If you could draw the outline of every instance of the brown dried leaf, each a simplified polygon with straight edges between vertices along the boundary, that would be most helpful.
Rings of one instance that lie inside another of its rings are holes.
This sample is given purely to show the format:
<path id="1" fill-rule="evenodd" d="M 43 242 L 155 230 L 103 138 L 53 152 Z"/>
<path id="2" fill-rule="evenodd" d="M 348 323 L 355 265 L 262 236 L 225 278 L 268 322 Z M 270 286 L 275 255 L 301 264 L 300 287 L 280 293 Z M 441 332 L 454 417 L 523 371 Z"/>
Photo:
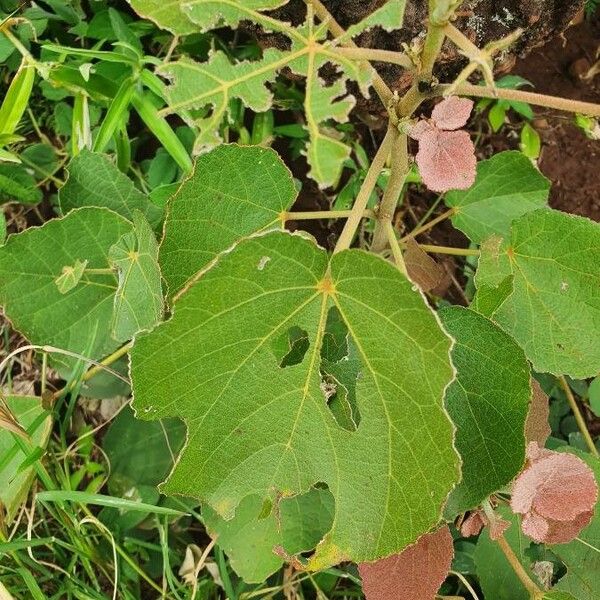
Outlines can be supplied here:
<path id="1" fill-rule="evenodd" d="M 473 107 L 473 101 L 469 99 L 452 96 L 447 98 L 435 106 L 432 113 L 432 118 L 437 128 L 445 130 L 456 130 L 465 126 L 471 114 Z"/>
<path id="2" fill-rule="evenodd" d="M 406 242 L 406 249 L 404 256 L 405 265 L 410 279 L 418 285 L 424 292 L 428 292 L 437 288 L 442 284 L 447 277 L 447 271 L 425 252 L 420 247 L 414 238 L 408 238 Z"/>
<path id="3" fill-rule="evenodd" d="M 527 442 L 537 442 L 540 447 L 543 447 L 551 433 L 551 429 L 549 423 L 549 400 L 547 396 L 543 391 L 537 380 L 531 378 L 532 396 L 530 408 L 525 425 L 525 438 Z"/>
<path id="4" fill-rule="evenodd" d="M 556 543 L 564 543 L 572 540 L 590 522 L 597 499 L 598 489 L 593 472 L 585 463 L 575 455 L 551 451 L 540 448 L 536 442 L 530 442 L 527 451 L 528 462 L 525 469 L 515 480 L 511 502 L 513 512 L 523 514 L 522 529 L 526 534 L 537 542 Z"/>
<path id="5" fill-rule="evenodd" d="M 358 566 L 363 582 L 363 589 L 367 600 L 433 600 L 449 571 L 454 553 L 452 536 L 448 527 L 445 526 L 435 532 L 424 535 L 417 542 L 400 553 L 372 563 L 362 563 Z"/>
<path id="6" fill-rule="evenodd" d="M 0 394 L 0 429 L 4 429 L 18 435 L 22 438 L 26 440 L 30 439 L 27 432 L 19 423 Z"/>
<path id="7" fill-rule="evenodd" d="M 479 534 L 486 523 L 482 511 L 477 510 L 469 514 L 462 523 L 460 527 L 460 532 L 463 537 L 470 537 Z"/>
<path id="8" fill-rule="evenodd" d="M 439 192 L 444 192 L 453 189 L 467 189 L 474 183 L 476 176 L 476 164 L 475 149 L 469 135 L 466 131 L 446 131 L 434 129 L 422 134 L 419 140 L 419 148 L 416 159 L 423 182 L 429 189 Z"/>

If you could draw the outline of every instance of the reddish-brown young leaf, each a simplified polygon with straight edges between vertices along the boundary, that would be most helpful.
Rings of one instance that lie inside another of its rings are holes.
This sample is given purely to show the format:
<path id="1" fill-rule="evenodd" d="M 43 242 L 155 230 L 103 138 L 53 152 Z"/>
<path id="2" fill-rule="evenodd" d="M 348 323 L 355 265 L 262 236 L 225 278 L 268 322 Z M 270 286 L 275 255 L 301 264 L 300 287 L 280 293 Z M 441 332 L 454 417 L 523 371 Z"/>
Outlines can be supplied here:
<path id="1" fill-rule="evenodd" d="M 540 447 L 543 447 L 551 433 L 551 429 L 549 423 L 549 400 L 537 380 L 531 378 L 532 397 L 529 411 L 525 425 L 525 438 L 527 442 L 537 442 Z"/>
<path id="2" fill-rule="evenodd" d="M 460 532 L 463 537 L 470 537 L 479 534 L 486 523 L 484 516 L 482 511 L 477 510 L 470 513 L 464 520 L 460 526 Z"/>
<path id="3" fill-rule="evenodd" d="M 588 525 L 592 517 L 598 494 L 598 489 L 593 472 L 585 463 L 575 455 L 547 450 L 540 448 L 536 442 L 531 442 L 527 449 L 527 463 L 525 468 L 515 481 L 512 494 L 511 505 L 513 512 L 523 514 L 522 527 L 525 534 L 538 542 L 555 543 L 565 543 L 574 539 L 583 528 Z"/>
<path id="4" fill-rule="evenodd" d="M 432 118 L 436 127 L 446 130 L 456 130 L 465 126 L 471 114 L 473 107 L 473 101 L 469 99 L 451 96 L 436 105 L 432 113 Z"/>
<path id="5" fill-rule="evenodd" d="M 446 270 L 424 251 L 420 247 L 413 237 L 406 240 L 406 250 L 404 254 L 405 265 L 410 279 L 418 285 L 425 292 L 429 292 L 441 286 L 444 281 L 448 276 Z"/>
<path id="6" fill-rule="evenodd" d="M 372 563 L 362 563 L 358 566 L 363 582 L 363 590 L 367 600 L 433 600 L 441 585 L 447 576 L 454 553 L 452 536 L 448 527 L 445 526 L 435 532 L 424 535 L 417 542 L 400 553 Z"/>
<path id="7" fill-rule="evenodd" d="M 427 120 L 424 119 L 419 121 L 409 129 L 408 134 L 411 138 L 418 141 L 423 137 L 423 135 L 429 132 L 435 131 L 437 129 Z"/>
<path id="8" fill-rule="evenodd" d="M 437 129 L 433 129 L 422 134 L 419 140 L 419 148 L 416 159 L 423 182 L 429 189 L 439 192 L 444 192 L 453 189 L 466 189 L 472 186 L 476 177 L 476 164 L 475 149 L 467 131 L 445 131 Z"/>

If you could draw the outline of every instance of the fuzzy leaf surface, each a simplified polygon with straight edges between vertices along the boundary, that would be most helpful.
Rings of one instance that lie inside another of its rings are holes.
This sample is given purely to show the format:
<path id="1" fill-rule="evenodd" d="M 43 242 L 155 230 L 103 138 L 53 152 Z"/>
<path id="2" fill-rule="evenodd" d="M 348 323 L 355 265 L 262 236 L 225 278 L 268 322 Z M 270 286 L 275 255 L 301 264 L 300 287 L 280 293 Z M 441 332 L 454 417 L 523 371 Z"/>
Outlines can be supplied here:
<path id="1" fill-rule="evenodd" d="M 163 486 L 164 492 L 196 496 L 228 520 L 242 500 L 249 494 L 271 499 L 303 493 L 319 482 L 327 484 L 336 501 L 334 525 L 309 561 L 309 568 L 319 568 L 347 559 L 365 561 L 398 552 L 438 522 L 444 499 L 458 478 L 458 459 L 452 444 L 452 426 L 443 409 L 442 395 L 453 374 L 449 358 L 450 342 L 421 296 L 394 266 L 375 256 L 353 250 L 339 253 L 332 258 L 304 236 L 276 232 L 244 240 L 218 260 L 175 304 L 173 317 L 150 333 L 139 336 L 132 352 L 132 376 L 137 416 L 144 418 L 182 417 L 188 426 L 189 440 L 169 480 Z M 360 427 L 354 432 L 340 427 L 328 407 L 321 385 L 319 359 L 328 313 L 335 305 L 358 349 L 362 365 L 355 393 L 361 416 Z M 301 363 L 282 368 L 270 345 L 293 326 L 306 331 L 310 345 Z"/>
<path id="2" fill-rule="evenodd" d="M 522 350 L 508 335 L 486 318 L 468 309 L 452 307 L 441 309 L 440 316 L 445 328 L 455 340 L 451 358 L 457 370 L 457 378 L 449 387 L 446 394 L 446 407 L 457 428 L 456 446 L 462 458 L 463 479 L 451 493 L 445 513 L 451 517 L 475 507 L 484 499 L 510 482 L 522 468 L 525 458 L 525 427 L 531 396 L 529 366 Z"/>
<path id="3" fill-rule="evenodd" d="M 594 516 L 589 526 L 579 533 L 578 538 L 566 544 L 560 544 L 553 546 L 553 550 L 567 567 L 567 573 L 556 585 L 554 589 L 570 593 L 579 600 L 594 600 L 600 597 L 600 579 L 597 575 L 600 571 L 600 512 L 596 504 Z M 600 487 L 600 461 L 589 454 L 570 448 L 563 451 L 577 456 L 583 460 L 594 472 L 597 483 Z"/>
<path id="4" fill-rule="evenodd" d="M 160 223 L 163 210 L 150 202 L 145 194 L 136 188 L 130 178 L 120 171 L 107 156 L 84 149 L 71 162 L 68 168 L 69 176 L 66 183 L 59 191 L 59 202 L 62 213 L 67 214 L 71 209 L 91 206 L 109 208 L 127 219 L 131 221 L 135 210 L 141 211 L 152 225 L 156 226 Z"/>
<path id="5" fill-rule="evenodd" d="M 84 208 L 71 211 L 66 217 L 48 221 L 41 227 L 28 229 L 22 233 L 10 236 L 5 245 L 0 248 L 0 303 L 14 327 L 35 344 L 48 344 L 93 358 L 102 358 L 116 349 L 119 343 L 110 336 L 110 331 L 116 282 L 113 274 L 84 274 L 78 284 L 70 291 L 64 294 L 58 289 L 55 279 L 61 274 L 63 267 L 86 261 L 88 269 L 106 269 L 109 265 L 108 251 L 132 227 L 130 222 L 110 210 L 99 208 Z M 64 363 L 72 364 L 72 359 L 60 359 Z"/>
<path id="6" fill-rule="evenodd" d="M 112 334 L 115 339 L 123 342 L 132 338 L 136 333 L 150 329 L 161 319 L 163 311 L 163 300 L 160 268 L 158 264 L 158 243 L 148 222 L 141 212 L 135 211 L 133 219 L 133 229 L 125 234 L 121 238 L 109 251 L 109 260 L 118 271 L 118 285 L 115 296 Z"/>
<path id="7" fill-rule="evenodd" d="M 406 7 L 406 0 L 388 0 L 379 8 L 359 22 L 347 28 L 347 35 L 343 37 L 354 37 L 375 27 L 380 27 L 389 32 L 396 30 L 401 29 L 403 25 L 404 14 Z"/>
<path id="8" fill-rule="evenodd" d="M 508 235 L 512 221 L 524 214 L 543 208 L 547 203 L 551 183 L 535 168 L 530 160 L 520 152 L 508 151 L 497 154 L 488 160 L 480 161 L 477 166 L 477 175 L 474 185 L 466 191 L 455 190 L 448 193 L 445 198 L 446 205 L 456 208 L 457 212 L 452 218 L 453 225 L 465 233 L 473 242 L 480 243 L 494 235 Z"/>
<path id="9" fill-rule="evenodd" d="M 198 158 L 192 174 L 182 185 L 170 202 L 167 212 L 163 239 L 160 249 L 160 264 L 171 297 L 179 291 L 192 276 L 205 267 L 220 253 L 242 238 L 281 223 L 280 214 L 290 209 L 296 198 L 297 194 L 291 174 L 283 162 L 273 150 L 256 147 L 242 147 L 235 145 L 224 145 Z"/>
<path id="10" fill-rule="evenodd" d="M 600 370 L 600 346 L 597 341 L 600 328 L 600 225 L 587 219 L 551 210 L 542 209 L 525 215 L 514 221 L 508 239 L 491 238 L 482 247 L 479 265 L 475 280 L 477 288 L 485 291 L 489 316 L 517 341 L 537 371 L 568 375 L 580 379 L 596 375 Z M 499 294 L 498 302 L 491 302 L 494 287 Z"/>

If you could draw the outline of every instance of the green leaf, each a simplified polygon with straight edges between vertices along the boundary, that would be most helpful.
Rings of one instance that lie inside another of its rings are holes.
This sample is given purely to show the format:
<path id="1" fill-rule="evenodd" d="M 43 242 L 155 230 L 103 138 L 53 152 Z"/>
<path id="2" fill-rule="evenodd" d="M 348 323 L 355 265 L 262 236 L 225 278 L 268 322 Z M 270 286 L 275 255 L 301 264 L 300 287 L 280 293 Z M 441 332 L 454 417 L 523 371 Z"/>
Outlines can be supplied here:
<path id="1" fill-rule="evenodd" d="M 262 14 L 259 11 L 272 10 L 285 4 L 290 0 L 180 0 L 185 12 L 200 31 L 207 31 L 225 25 L 234 28 L 238 26 L 241 21 L 247 20 L 262 23 L 277 22 Z"/>
<path id="2" fill-rule="evenodd" d="M 448 206 L 455 208 L 456 214 L 451 218 L 454 226 L 465 233 L 474 243 L 481 243 L 492 235 L 508 235 L 512 221 L 522 215 L 545 207 L 549 196 L 550 183 L 521 152 L 508 151 L 497 154 L 488 160 L 479 162 L 477 168 L 477 177 L 474 185 L 466 191 L 455 190 L 446 194 L 445 201 Z"/>
<path id="3" fill-rule="evenodd" d="M 16 444 L 13 435 L 5 429 L 0 428 L 0 460 L 2 464 L 0 468 L 0 504 L 4 505 L 8 522 L 12 521 L 21 505 L 25 500 L 35 474 L 33 465 L 29 466 L 19 472 L 20 467 L 27 457 Z M 45 447 L 48 440 L 52 426 L 51 416 L 43 417 L 45 413 L 40 398 L 24 396 L 8 396 L 5 400 L 10 410 L 21 426 L 26 429 L 31 437 L 31 443 L 35 447 Z"/>
<path id="4" fill-rule="evenodd" d="M 462 458 L 462 480 L 450 494 L 445 514 L 450 517 L 474 508 L 492 493 L 504 487 L 518 474 L 524 464 L 526 442 L 524 432 L 531 396 L 529 366 L 522 350 L 508 335 L 484 317 L 470 310 L 459 307 L 444 308 L 439 313 L 445 328 L 455 340 L 451 359 L 457 371 L 457 377 L 446 391 L 446 407 L 456 426 L 456 446 Z"/>
<path id="5" fill-rule="evenodd" d="M 539 157 L 541 150 L 541 138 L 537 132 L 529 123 L 525 123 L 521 131 L 521 140 L 520 147 L 523 154 L 530 159 L 536 159 Z"/>
<path id="6" fill-rule="evenodd" d="M 73 265 L 67 265 L 63 266 L 62 273 L 54 280 L 61 294 L 65 294 L 77 286 L 83 276 L 87 264 L 87 260 L 84 261 L 76 260 Z"/>
<path id="7" fill-rule="evenodd" d="M 530 600 L 530 596 L 511 566 L 496 541 L 491 540 L 489 536 L 489 527 L 486 527 L 480 536 L 474 552 L 474 559 L 478 578 L 485 597 L 494 600 Z M 508 507 L 504 506 L 496 511 L 501 517 L 510 522 L 510 526 L 504 534 L 505 539 L 525 569 L 531 574 L 528 567 L 530 562 L 526 555 L 526 551 L 530 545 L 530 541 L 522 534 L 518 517 L 512 514 Z"/>
<path id="8" fill-rule="evenodd" d="M 347 30 L 347 37 L 354 37 L 374 27 L 379 27 L 389 32 L 396 30 L 401 29 L 403 25 L 404 15 L 406 4 L 406 0 L 388 0 L 385 4 L 366 17 L 362 21 L 351 26 Z"/>
<path id="9" fill-rule="evenodd" d="M 582 600 L 578 598 L 567 592 L 557 591 L 550 591 L 543 594 L 542 600 Z"/>
<path id="10" fill-rule="evenodd" d="M 290 209 L 296 198 L 297 194 L 291 174 L 280 158 L 273 150 L 256 147 L 242 147 L 234 145 L 223 145 L 210 153 L 199 157 L 196 162 L 193 174 L 187 179 L 169 202 L 160 252 L 160 262 L 170 297 L 180 290 L 192 276 L 204 268 L 220 253 L 242 238 L 281 223 L 281 213 Z"/>
<path id="11" fill-rule="evenodd" d="M 450 342 L 420 294 L 390 262 L 358 250 L 339 252 L 329 261 L 326 252 L 301 235 L 275 232 L 246 239 L 218 259 L 176 303 L 172 319 L 135 340 L 131 367 L 136 413 L 146 419 L 180 416 L 188 425 L 188 443 L 163 491 L 197 497 L 227 520 L 246 496 L 257 495 L 276 504 L 281 497 L 301 494 L 317 483 L 326 483 L 336 502 L 334 525 L 308 563 L 313 570 L 345 560 L 371 560 L 400 551 L 438 523 L 444 500 L 458 478 L 458 458 L 453 446 L 452 426 L 443 408 L 443 391 L 454 375 L 449 360 Z M 329 310 L 336 306 L 360 354 L 361 371 L 355 388 L 361 416 L 360 427 L 354 432 L 339 427 L 325 401 L 319 365 L 319 355 Z M 270 345 L 294 325 L 307 332 L 310 346 L 301 363 L 282 369 Z"/>
<path id="12" fill-rule="evenodd" d="M 590 525 L 583 530 L 576 539 L 566 544 L 559 544 L 552 547 L 553 552 L 561 559 L 567 568 L 567 573 L 556 585 L 554 589 L 570 593 L 579 600 L 597 600 L 600 596 L 600 549 L 600 510 L 596 505 L 595 513 Z M 593 470 L 598 484 L 600 487 L 600 461 L 595 457 L 587 453 L 578 451 L 572 448 L 565 447 L 558 450 L 574 454 L 583 460 Z"/>
<path id="13" fill-rule="evenodd" d="M 504 124 L 506 117 L 507 104 L 497 101 L 492 106 L 488 114 L 488 119 L 494 133 L 498 132 Z"/>
<path id="14" fill-rule="evenodd" d="M 69 175 L 67 182 L 59 191 L 59 202 L 62 213 L 66 214 L 72 209 L 87 206 L 92 206 L 109 208 L 129 220 L 133 220 L 134 211 L 139 209 L 153 226 L 157 226 L 161 221 L 163 213 L 161 209 L 149 201 L 145 194 L 138 190 L 130 179 L 118 169 L 106 155 L 91 152 L 84 148 L 71 162 L 68 169 Z"/>
<path id="15" fill-rule="evenodd" d="M 257 113 L 269 111 L 274 97 L 266 84 L 274 82 L 280 70 L 288 66 L 294 73 L 306 77 L 305 112 L 309 140 L 307 148 L 307 158 L 311 168 L 310 175 L 324 188 L 336 184 L 341 174 L 344 162 L 350 155 L 351 149 L 332 127 L 332 122 L 346 122 L 355 103 L 355 98 L 347 93 L 347 83 L 351 80 L 357 83 L 363 94 L 367 96 L 372 77 L 372 70 L 357 62 L 338 55 L 327 37 L 326 23 L 315 26 L 311 20 L 297 28 L 263 15 L 244 3 L 232 2 L 205 2 L 201 0 L 192 3 L 188 16 L 202 27 L 215 25 L 207 6 L 215 7 L 213 15 L 224 16 L 224 22 L 234 25 L 241 17 L 253 20 L 267 28 L 279 31 L 291 38 L 290 50 L 267 49 L 260 60 L 232 63 L 224 52 L 214 52 L 206 63 L 199 63 L 185 57 L 159 67 L 158 71 L 173 82 L 165 90 L 170 112 L 178 112 L 198 127 L 200 132 L 194 148 L 197 154 L 221 143 L 219 130 L 225 116 L 229 113 L 232 99 L 237 99 Z M 324 85 L 319 71 L 327 64 L 335 65 L 339 77 L 329 85 Z M 200 116 L 190 116 L 191 110 L 207 108 Z"/>
<path id="16" fill-rule="evenodd" d="M 588 392 L 589 396 L 589 401 L 590 407 L 595 415 L 600 418 L 600 376 L 597 377 L 590 383 Z"/>
<path id="17" fill-rule="evenodd" d="M 557 375 L 566 374 L 578 379 L 594 376 L 600 371 L 600 346 L 596 335 L 600 328 L 600 312 L 597 308 L 600 297 L 600 225 L 589 220 L 548 209 L 527 214 L 513 222 L 510 236 L 502 243 L 497 239 L 491 239 L 482 246 L 478 270 L 475 279 L 477 289 L 484 285 L 487 295 L 507 277 L 512 277 L 512 290 L 507 294 L 505 289 L 500 293 L 503 297 L 490 317 L 520 344 L 537 372 L 549 372 Z"/>
<path id="18" fill-rule="evenodd" d="M 175 35 L 181 36 L 190 34 L 196 32 L 197 28 L 188 18 L 182 8 L 183 0 L 127 0 L 132 7 L 139 15 L 152 21 L 161 28 L 169 31 Z"/>
<path id="19" fill-rule="evenodd" d="M 42 200 L 43 195 L 40 189 L 36 187 L 36 179 L 28 173 L 27 170 L 20 165 L 0 164 L 0 202 L 15 201 L 30 204 L 36 204 Z"/>
<path id="20" fill-rule="evenodd" d="M 138 332 L 149 330 L 161 320 L 164 308 L 160 268 L 158 264 L 158 244 L 150 226 L 141 212 L 135 211 L 133 217 L 133 229 L 123 235 L 119 241 L 109 249 L 109 261 L 118 270 L 118 286 L 115 296 L 114 313 L 112 325 L 112 336 L 122 342 L 129 340 Z"/>
<path id="21" fill-rule="evenodd" d="M 39 228 L 31 228 L 19 234 L 10 236 L 4 246 L 0 247 L 0 302 L 14 327 L 35 344 L 47 344 L 98 359 L 116 350 L 118 344 L 110 335 L 109 325 L 112 319 L 114 295 L 116 288 L 115 277 L 110 274 L 84 274 L 79 284 L 68 293 L 62 295 L 55 282 L 65 265 L 73 265 L 76 261 L 87 262 L 88 268 L 107 269 L 109 248 L 118 241 L 131 227 L 130 223 L 112 211 L 98 208 L 84 208 L 71 211 L 66 217 L 49 221 Z M 72 359 L 61 359 L 64 363 L 73 364 Z"/>
<path id="22" fill-rule="evenodd" d="M 331 527 L 333 521 L 334 503 L 331 493 L 326 490 L 313 488 L 305 494 L 291 498 L 283 498 L 279 504 L 279 514 L 264 516 L 265 504 L 261 497 L 255 495 L 246 497 L 238 506 L 234 518 L 227 522 L 208 506 L 203 507 L 203 515 L 207 529 L 213 535 L 218 535 L 218 545 L 228 554 L 232 568 L 248 583 L 259 583 L 264 581 L 284 564 L 283 556 L 290 556 L 311 550 Z"/>
<path id="23" fill-rule="evenodd" d="M 109 491 L 114 495 L 118 489 L 122 488 L 122 483 L 126 481 L 129 485 L 144 486 L 156 486 L 167 476 L 173 465 L 172 452 L 176 454 L 182 448 L 185 438 L 185 425 L 177 419 L 149 422 L 136 420 L 131 409 L 127 406 L 119 414 L 110 426 L 102 441 L 102 446 L 110 462 Z"/>

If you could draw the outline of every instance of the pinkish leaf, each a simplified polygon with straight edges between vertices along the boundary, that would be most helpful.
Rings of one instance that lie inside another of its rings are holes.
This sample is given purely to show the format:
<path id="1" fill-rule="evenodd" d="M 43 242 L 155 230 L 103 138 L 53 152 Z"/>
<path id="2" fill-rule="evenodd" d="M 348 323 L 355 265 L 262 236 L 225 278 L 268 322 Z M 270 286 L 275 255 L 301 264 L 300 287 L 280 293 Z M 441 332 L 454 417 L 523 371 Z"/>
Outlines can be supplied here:
<path id="1" fill-rule="evenodd" d="M 423 134 L 419 141 L 419 149 L 416 159 L 423 182 L 429 189 L 439 192 L 443 192 L 453 189 L 466 189 L 473 185 L 476 175 L 476 164 L 475 149 L 469 135 L 466 131 L 443 131 L 434 129 Z"/>
<path id="2" fill-rule="evenodd" d="M 452 536 L 448 527 L 444 526 L 438 531 L 424 535 L 417 542 L 400 553 L 372 563 L 362 563 L 358 566 L 363 582 L 363 590 L 367 600 L 433 600 L 441 585 L 447 576 L 454 553 Z"/>
<path id="3" fill-rule="evenodd" d="M 408 130 L 408 134 L 412 139 L 419 140 L 423 137 L 424 134 L 435 131 L 436 129 L 429 121 L 425 120 L 420 120 Z"/>
<path id="4" fill-rule="evenodd" d="M 479 534 L 482 529 L 486 523 L 482 511 L 477 510 L 469 514 L 462 523 L 460 527 L 460 532 L 463 537 L 470 537 Z"/>
<path id="5" fill-rule="evenodd" d="M 460 98 L 456 96 L 452 96 L 447 98 L 435 106 L 432 113 L 432 118 L 437 128 L 445 130 L 456 130 L 465 126 L 469 118 L 473 108 L 473 101 L 465 98 Z"/>
<path id="6" fill-rule="evenodd" d="M 523 515 L 522 530 L 537 542 L 560 543 L 571 541 L 591 521 L 598 494 L 598 489 L 593 472 L 578 456 L 541 449 L 536 442 L 530 442 L 527 451 L 528 464 L 514 482 L 511 504 L 513 511 Z"/>

